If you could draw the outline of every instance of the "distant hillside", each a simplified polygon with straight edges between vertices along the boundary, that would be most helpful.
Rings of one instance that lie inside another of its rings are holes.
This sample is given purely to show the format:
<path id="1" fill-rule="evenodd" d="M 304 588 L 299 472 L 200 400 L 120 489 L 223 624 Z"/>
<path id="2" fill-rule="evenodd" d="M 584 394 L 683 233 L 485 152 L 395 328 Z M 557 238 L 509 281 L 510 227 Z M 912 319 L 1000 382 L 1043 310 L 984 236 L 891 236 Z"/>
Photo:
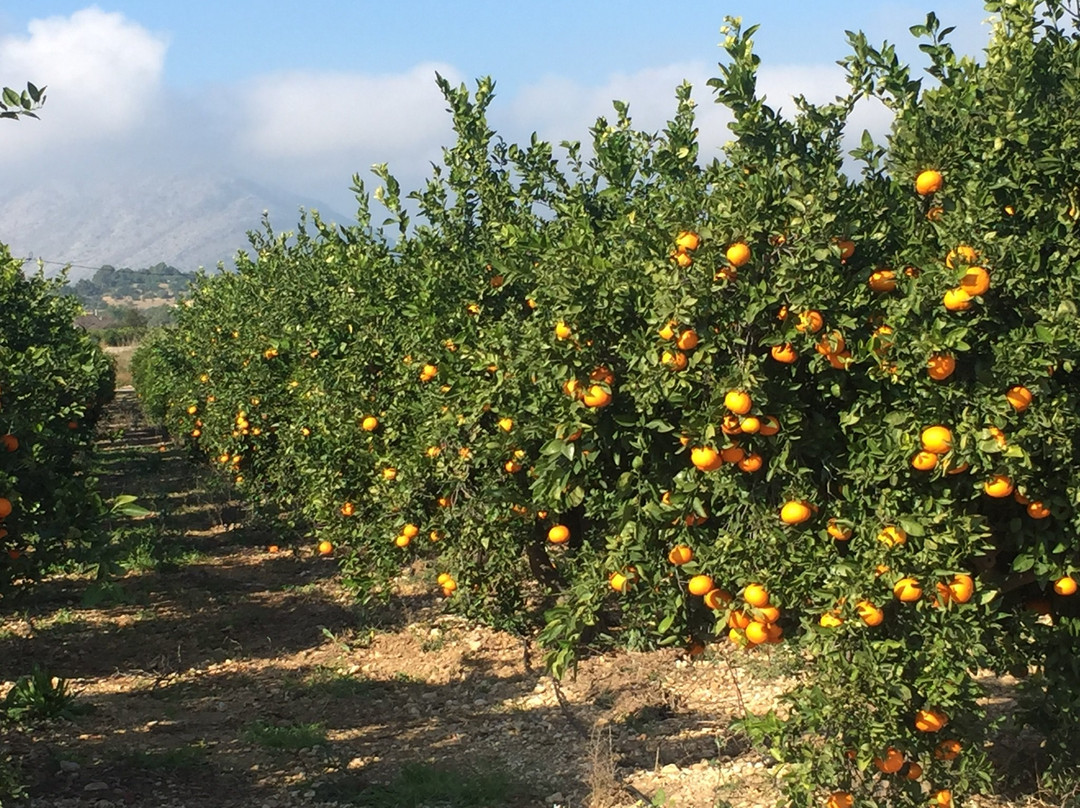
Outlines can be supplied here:
<path id="1" fill-rule="evenodd" d="M 72 183 L 44 184 L 25 189 L 7 188 L 0 198 L 0 241 L 9 244 L 13 254 L 72 264 L 71 278 L 85 277 L 101 265 L 147 267 L 162 263 L 191 273 L 201 267 L 212 269 L 221 261 L 229 267 L 238 249 L 248 248 L 247 231 L 260 229 L 263 212 L 269 210 L 272 226 L 279 231 L 294 229 L 301 206 L 318 209 L 325 221 L 345 223 L 351 219 L 316 203 L 236 178 L 209 176 L 144 176 L 135 181 L 79 186 Z M 51 273 L 60 268 L 51 263 L 46 268 Z"/>
<path id="2" fill-rule="evenodd" d="M 170 301 L 187 291 L 188 286 L 195 276 L 163 263 L 159 263 L 154 266 L 142 269 L 116 268 L 110 265 L 101 266 L 91 277 L 80 279 L 68 287 L 72 293 L 79 297 L 85 308 L 92 309 L 119 302 L 135 303 L 145 301 L 161 302 Z"/>

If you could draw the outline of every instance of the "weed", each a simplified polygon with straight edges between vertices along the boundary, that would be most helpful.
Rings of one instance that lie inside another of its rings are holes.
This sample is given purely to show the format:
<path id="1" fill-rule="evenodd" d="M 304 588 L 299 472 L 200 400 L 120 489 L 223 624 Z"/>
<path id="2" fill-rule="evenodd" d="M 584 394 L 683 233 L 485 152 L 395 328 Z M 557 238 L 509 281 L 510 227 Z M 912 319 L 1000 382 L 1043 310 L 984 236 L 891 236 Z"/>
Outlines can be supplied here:
<path id="1" fill-rule="evenodd" d="M 65 718 L 69 719 L 88 711 L 88 705 L 79 705 L 75 703 L 75 696 L 70 690 L 66 680 L 52 676 L 42 668 L 35 666 L 32 673 L 19 678 L 0 705 L 1 714 L 11 721 L 21 721 L 28 718 L 45 719 Z"/>
<path id="2" fill-rule="evenodd" d="M 507 773 L 491 766 L 482 772 L 461 770 L 430 764 L 414 763 L 404 765 L 393 781 L 385 785 L 370 787 L 351 797 L 355 804 L 369 808 L 420 808 L 436 804 L 448 808 L 496 808 L 500 806 L 513 806 L 522 804 L 522 796 Z"/>
<path id="3" fill-rule="evenodd" d="M 268 748 L 284 750 L 294 750 L 324 745 L 327 743 L 326 731 L 322 724 L 316 723 L 285 725 L 275 725 L 258 721 L 247 726 L 242 733 L 242 740 Z"/>

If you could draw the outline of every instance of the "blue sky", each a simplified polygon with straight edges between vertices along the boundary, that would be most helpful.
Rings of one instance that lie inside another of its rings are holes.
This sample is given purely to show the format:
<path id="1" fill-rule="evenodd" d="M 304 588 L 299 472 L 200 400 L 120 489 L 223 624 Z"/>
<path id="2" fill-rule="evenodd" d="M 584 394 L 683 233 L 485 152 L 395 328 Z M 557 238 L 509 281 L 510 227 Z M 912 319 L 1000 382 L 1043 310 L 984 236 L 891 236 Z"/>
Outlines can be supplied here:
<path id="1" fill-rule="evenodd" d="M 332 0 L 308 3 L 240 0 L 104 0 L 96 5 L 66 0 L 5 0 L 0 8 L 0 83 L 16 87 L 26 80 L 49 84 L 48 120 L 6 129 L 0 169 L 16 174 L 33 164 L 37 172 L 115 173 L 153 166 L 175 171 L 205 170 L 234 173 L 348 210 L 350 176 L 384 160 L 408 183 L 419 181 L 447 138 L 446 116 L 432 80 L 436 69 L 458 82 L 490 74 L 498 85 L 492 120 L 507 139 L 524 139 L 534 130 L 551 140 L 584 138 L 592 119 L 609 111 L 611 97 L 627 100 L 642 127 L 658 128 L 671 110 L 672 88 L 684 77 L 694 81 L 701 106 L 703 146 L 714 151 L 726 138 L 722 112 L 709 108 L 705 79 L 714 74 L 725 13 L 763 25 L 755 40 L 763 62 L 761 83 L 776 104 L 795 91 L 823 101 L 843 87 L 836 61 L 846 53 L 844 29 L 863 29 L 873 41 L 894 40 L 908 59 L 920 59 L 906 27 L 922 21 L 931 7 L 910 2 L 689 0 L 676 4 L 630 0 L 614 3 L 595 0 L 395 2 Z M 931 6 L 946 23 L 959 27 L 953 41 L 961 51 L 976 52 L 985 44 L 987 14 L 977 0 L 949 0 Z M 880 133 L 888 125 L 883 110 L 867 110 L 861 122 Z"/>

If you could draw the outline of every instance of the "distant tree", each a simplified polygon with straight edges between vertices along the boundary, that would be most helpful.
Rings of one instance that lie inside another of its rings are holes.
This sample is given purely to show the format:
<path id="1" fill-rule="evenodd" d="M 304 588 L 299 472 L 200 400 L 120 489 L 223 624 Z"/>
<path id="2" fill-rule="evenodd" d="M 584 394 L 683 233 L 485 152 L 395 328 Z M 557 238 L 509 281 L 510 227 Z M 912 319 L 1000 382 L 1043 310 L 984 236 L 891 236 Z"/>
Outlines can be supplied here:
<path id="1" fill-rule="evenodd" d="M 17 119 L 21 117 L 39 118 L 34 112 L 41 107 L 45 100 L 45 87 L 39 88 L 28 81 L 26 89 L 20 92 L 4 86 L 0 98 L 0 118 Z"/>

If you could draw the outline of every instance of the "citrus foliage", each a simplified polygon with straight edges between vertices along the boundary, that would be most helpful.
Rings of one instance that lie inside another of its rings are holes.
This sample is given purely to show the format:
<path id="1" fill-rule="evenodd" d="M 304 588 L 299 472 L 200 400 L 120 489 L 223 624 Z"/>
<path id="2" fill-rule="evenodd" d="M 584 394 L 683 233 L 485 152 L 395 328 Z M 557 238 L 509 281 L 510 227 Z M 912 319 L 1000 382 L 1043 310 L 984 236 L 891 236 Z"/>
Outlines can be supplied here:
<path id="1" fill-rule="evenodd" d="M 998 16 L 984 62 L 955 57 L 934 14 L 912 31 L 925 39 L 935 86 L 925 89 L 893 55 L 851 35 L 850 94 L 822 107 L 797 99 L 795 116 L 782 117 L 757 94 L 751 30 L 729 20 L 721 75 L 709 84 L 735 117 L 725 159 L 702 164 L 689 86 L 678 87 L 676 114 L 659 135 L 634 130 L 624 104 L 590 130 L 592 158 L 570 143 L 564 171 L 545 142 L 506 145 L 486 125 L 493 85 L 481 80 L 474 95 L 441 81 L 458 138 L 426 186 L 406 199 L 384 166 L 376 196 L 390 216 L 375 227 L 358 180 L 358 223 L 334 230 L 312 215 L 292 234 L 257 233 L 237 272 L 201 279 L 171 332 L 138 355 L 137 382 L 146 407 L 228 471 L 252 499 L 326 542 L 363 592 L 373 592 L 416 556 L 438 559 L 442 590 L 462 612 L 522 630 L 540 617 L 552 669 L 561 674 L 583 644 L 671 645 L 724 637 L 743 648 L 792 641 L 813 660 L 812 675 L 789 696 L 789 711 L 746 724 L 783 761 L 795 805 L 941 805 L 989 784 L 979 669 L 1025 674 L 1034 725 L 1045 732 L 1060 770 L 1076 763 L 1080 701 L 1077 517 L 1080 485 L 1075 280 L 1079 170 L 1071 156 L 1080 133 L 1072 119 L 1080 44 L 1059 3 L 988 3 Z M 841 137 L 857 100 L 878 95 L 897 115 L 887 147 L 865 136 L 847 173 Z"/>
<path id="2" fill-rule="evenodd" d="M 6 247 L 0 245 L 0 308 L 5 313 L 0 323 L 0 548 L 0 596 L 8 593 L 13 583 L 36 578 L 49 566 L 70 561 L 92 542 L 94 518 L 103 506 L 86 472 L 96 418 L 113 393 L 113 365 L 92 340 L 72 322 L 79 311 L 77 300 L 58 294 L 63 282 L 46 280 L 43 276 L 23 277 L 20 261 L 12 258 Z"/>

